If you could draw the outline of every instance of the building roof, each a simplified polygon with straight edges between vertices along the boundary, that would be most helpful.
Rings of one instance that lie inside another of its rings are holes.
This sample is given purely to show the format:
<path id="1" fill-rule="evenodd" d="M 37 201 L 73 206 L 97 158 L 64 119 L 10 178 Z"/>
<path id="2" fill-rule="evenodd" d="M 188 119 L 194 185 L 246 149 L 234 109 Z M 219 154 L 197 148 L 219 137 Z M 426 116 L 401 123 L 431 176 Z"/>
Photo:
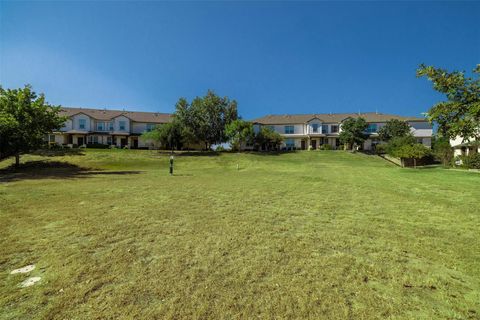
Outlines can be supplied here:
<path id="1" fill-rule="evenodd" d="M 97 120 L 102 120 L 107 121 L 119 116 L 124 116 L 130 119 L 135 122 L 160 123 L 166 123 L 171 121 L 173 115 L 166 113 L 144 112 L 125 111 L 117 110 L 98 109 L 82 108 L 78 108 L 62 107 L 61 110 L 60 115 L 70 117 L 77 114 L 82 113 L 88 116 Z"/>
<path id="2" fill-rule="evenodd" d="M 396 119 L 404 121 L 428 121 L 424 118 L 416 117 L 407 117 L 395 115 L 372 112 L 365 113 L 343 113 L 321 114 L 305 114 L 287 115 L 289 114 L 281 115 L 269 115 L 252 120 L 253 123 L 268 124 L 283 124 L 306 123 L 316 118 L 326 123 L 339 123 L 348 118 L 353 118 L 362 117 L 368 122 L 385 122 L 392 119 Z"/>

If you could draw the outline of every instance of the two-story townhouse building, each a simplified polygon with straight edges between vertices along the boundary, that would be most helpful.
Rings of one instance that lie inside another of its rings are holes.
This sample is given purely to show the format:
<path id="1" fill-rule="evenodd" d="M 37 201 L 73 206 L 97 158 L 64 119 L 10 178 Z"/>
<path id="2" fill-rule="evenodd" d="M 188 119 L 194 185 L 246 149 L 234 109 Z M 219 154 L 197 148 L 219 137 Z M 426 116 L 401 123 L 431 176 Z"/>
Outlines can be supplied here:
<path id="1" fill-rule="evenodd" d="M 476 153 L 480 153 L 480 141 L 475 140 L 474 138 L 470 138 L 469 141 L 465 141 L 463 137 L 459 136 L 458 136 L 454 139 L 450 139 L 450 144 L 452 147 L 454 151 L 454 156 L 463 156 L 470 155 Z"/>
<path id="2" fill-rule="evenodd" d="M 49 143 L 64 145 L 72 145 L 80 146 L 90 144 L 101 144 L 133 148 L 151 148 L 156 146 L 152 141 L 143 141 L 140 137 L 142 133 L 152 130 L 155 126 L 170 122 L 172 118 L 171 114 L 147 112 L 136 112 L 115 110 L 79 108 L 70 108 L 64 107 L 61 111 L 60 115 L 68 117 L 64 125 L 60 130 L 49 135 Z"/>
<path id="3" fill-rule="evenodd" d="M 341 125 L 343 121 L 349 118 L 353 118 L 362 117 L 368 122 L 368 127 L 366 131 L 369 135 L 363 146 L 363 150 L 372 150 L 376 144 L 380 143 L 378 136 L 378 131 L 388 120 L 395 119 L 405 121 L 410 125 L 412 134 L 418 141 L 426 146 L 431 147 L 431 142 L 433 131 L 431 124 L 425 118 L 413 117 L 407 117 L 373 112 L 371 113 L 343 113 L 321 114 L 279 115 L 269 115 L 252 120 L 254 126 L 254 130 L 258 132 L 261 126 L 267 126 L 282 135 L 285 138 L 281 149 L 300 149 L 304 150 L 309 148 L 316 149 L 323 145 L 328 144 L 334 149 L 338 149 L 340 145 L 339 135 L 341 131 Z"/>

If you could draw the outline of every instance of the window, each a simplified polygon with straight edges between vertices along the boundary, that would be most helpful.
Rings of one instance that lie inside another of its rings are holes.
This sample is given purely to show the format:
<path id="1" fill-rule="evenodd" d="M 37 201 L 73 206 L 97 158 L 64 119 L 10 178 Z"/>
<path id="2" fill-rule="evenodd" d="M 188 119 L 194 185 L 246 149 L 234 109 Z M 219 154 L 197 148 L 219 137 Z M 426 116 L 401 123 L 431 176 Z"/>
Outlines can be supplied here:
<path id="1" fill-rule="evenodd" d="M 110 145 L 112 144 L 112 137 L 111 136 L 107 136 L 107 144 Z"/>
<path id="2" fill-rule="evenodd" d="M 98 136 L 94 135 L 92 135 L 88 136 L 88 140 L 87 138 L 89 144 L 97 144 L 98 142 Z"/>
<path id="3" fill-rule="evenodd" d="M 330 130 L 331 128 L 331 133 L 337 133 L 338 131 L 338 125 L 331 125 Z"/>
<path id="4" fill-rule="evenodd" d="M 371 124 L 368 124 L 368 126 L 366 130 L 367 133 L 373 133 L 377 132 L 377 124 L 373 123 L 369 123 Z"/>
<path id="5" fill-rule="evenodd" d="M 109 127 L 109 131 L 114 131 L 114 125 L 112 121 L 108 123 Z"/>
<path id="6" fill-rule="evenodd" d="M 328 125 L 322 125 L 322 133 L 328 133 Z"/>
<path id="7" fill-rule="evenodd" d="M 294 126 L 285 126 L 285 134 L 293 134 L 294 132 Z"/>
<path id="8" fill-rule="evenodd" d="M 121 131 L 125 131 L 126 129 L 126 122 L 124 121 L 119 121 L 119 130 Z"/>
<path id="9" fill-rule="evenodd" d="M 313 133 L 317 133 L 318 131 L 318 126 L 320 125 L 316 124 L 312 124 L 312 131 Z"/>
<path id="10" fill-rule="evenodd" d="M 81 129 L 85 130 L 86 128 L 86 119 L 79 119 L 79 129 Z"/>
<path id="11" fill-rule="evenodd" d="M 423 138 L 416 138 L 416 142 L 420 144 L 423 144 Z"/>
<path id="12" fill-rule="evenodd" d="M 50 143 L 54 143 L 55 141 L 55 135 L 48 135 L 48 140 Z"/>
<path id="13" fill-rule="evenodd" d="M 288 139 L 285 141 L 286 147 L 289 150 L 293 150 L 295 147 L 295 143 L 293 139 Z"/>
<path id="14" fill-rule="evenodd" d="M 155 128 L 155 124 L 149 123 L 147 123 L 146 126 L 146 131 L 149 132 L 151 131 Z"/>
<path id="15" fill-rule="evenodd" d="M 105 129 L 104 122 L 97 122 L 97 129 L 95 130 L 100 131 L 104 131 Z"/>

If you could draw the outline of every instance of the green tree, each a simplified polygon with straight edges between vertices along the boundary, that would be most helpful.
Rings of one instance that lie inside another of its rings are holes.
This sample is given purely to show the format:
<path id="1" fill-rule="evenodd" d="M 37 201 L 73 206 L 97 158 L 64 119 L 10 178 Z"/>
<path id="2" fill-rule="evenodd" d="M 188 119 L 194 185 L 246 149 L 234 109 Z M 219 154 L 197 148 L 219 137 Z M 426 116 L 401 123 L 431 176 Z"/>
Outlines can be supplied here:
<path id="1" fill-rule="evenodd" d="M 141 137 L 145 140 L 151 140 L 156 141 L 160 143 L 163 149 L 168 149 L 172 150 L 177 149 L 177 150 L 181 149 L 184 141 L 182 133 L 183 126 L 179 122 L 174 120 L 172 122 L 161 125 L 155 127 L 152 131 L 143 133 Z"/>
<path id="2" fill-rule="evenodd" d="M 184 99 L 177 103 L 177 108 L 179 119 L 182 125 L 189 128 L 197 139 L 205 144 L 205 149 L 210 149 L 211 144 L 220 144 L 226 142 L 228 138 L 225 133 L 225 126 L 238 118 L 237 104 L 235 100 L 231 100 L 227 97 L 219 97 L 210 89 L 204 97 L 197 97 L 192 101 L 190 105 Z"/>
<path id="3" fill-rule="evenodd" d="M 393 137 L 388 143 L 386 147 L 386 151 L 389 155 L 393 156 L 397 156 L 396 155 L 397 150 L 406 145 L 412 145 L 416 143 L 416 139 L 410 134 L 409 134 L 405 136 Z"/>
<path id="4" fill-rule="evenodd" d="M 280 145 L 283 141 L 283 137 L 278 133 L 268 127 L 262 126 L 258 132 L 255 136 L 254 141 L 258 148 L 262 146 L 264 146 L 265 147 L 267 151 L 273 150 L 277 150 Z"/>
<path id="5" fill-rule="evenodd" d="M 445 94 L 448 99 L 435 105 L 428 111 L 427 116 L 430 121 L 438 124 L 439 131 L 442 136 L 452 139 L 458 136 L 462 137 L 463 141 L 480 140 L 480 65 L 477 65 L 473 72 L 473 77 L 467 77 L 464 72 L 455 71 L 451 72 L 444 69 L 428 66 L 421 64 L 417 71 L 417 77 L 425 77 L 432 82 L 435 90 Z"/>
<path id="6" fill-rule="evenodd" d="M 4 89 L 0 86 L 0 159 L 12 156 L 15 156 L 15 165 L 18 166 L 20 161 L 20 155 L 41 147 L 44 142 L 45 135 L 61 128 L 67 118 L 59 116 L 60 106 L 53 106 L 47 103 L 43 94 L 38 95 L 32 90 L 31 86 L 27 85 L 23 88 L 17 89 Z"/>
<path id="7" fill-rule="evenodd" d="M 414 143 L 416 144 L 406 144 L 396 149 L 395 150 L 393 154 L 394 156 L 402 159 L 405 158 L 413 158 L 414 162 L 414 166 L 416 169 L 416 166 L 417 160 L 422 158 L 430 154 L 431 150 L 422 144 Z"/>
<path id="8" fill-rule="evenodd" d="M 379 138 L 383 141 L 387 142 L 396 137 L 404 137 L 410 134 L 410 127 L 408 123 L 407 122 L 396 119 L 390 119 L 392 120 L 388 120 L 384 126 L 380 128 L 378 132 Z"/>
<path id="9" fill-rule="evenodd" d="M 365 132 L 368 126 L 368 125 L 364 118 L 358 117 L 360 118 L 349 118 L 342 122 L 341 127 L 341 131 L 339 137 L 340 141 L 347 146 L 348 145 L 354 150 L 356 145 L 361 145 L 366 140 L 368 136 Z"/>
<path id="10" fill-rule="evenodd" d="M 441 161 L 444 166 L 448 166 L 452 164 L 454 153 L 448 138 L 437 136 L 432 141 L 432 145 L 433 153 L 436 158 Z"/>
<path id="11" fill-rule="evenodd" d="M 227 125 L 225 129 L 225 133 L 230 143 L 233 150 L 239 150 L 243 144 L 252 144 L 254 141 L 255 135 L 252 123 L 239 119 L 238 119 L 231 122 Z"/>

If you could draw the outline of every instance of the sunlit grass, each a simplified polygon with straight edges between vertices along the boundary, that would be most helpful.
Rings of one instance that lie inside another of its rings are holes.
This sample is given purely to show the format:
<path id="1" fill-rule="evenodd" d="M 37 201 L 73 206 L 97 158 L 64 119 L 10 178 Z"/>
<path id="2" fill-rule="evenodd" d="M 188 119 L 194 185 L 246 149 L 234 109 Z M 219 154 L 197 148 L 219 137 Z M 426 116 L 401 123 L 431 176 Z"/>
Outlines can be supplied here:
<path id="1" fill-rule="evenodd" d="M 56 157 L 26 156 L 24 160 L 67 161 L 71 166 L 23 168 L 21 173 L 0 171 L 0 266 L 3 275 L 0 284 L 0 318 L 5 319 L 116 319 L 185 318 L 189 319 L 234 318 L 384 319 L 476 319 L 480 317 L 480 174 L 437 169 L 401 169 L 377 157 L 333 151 L 292 153 L 279 155 L 231 154 L 204 156 L 176 156 L 174 177 L 168 175 L 168 156 L 152 151 L 118 150 L 87 150 L 85 154 Z M 9 271 L 29 264 L 37 265 L 30 275 L 42 277 L 41 281 L 29 288 L 18 288 L 27 275 L 9 275 Z"/>

